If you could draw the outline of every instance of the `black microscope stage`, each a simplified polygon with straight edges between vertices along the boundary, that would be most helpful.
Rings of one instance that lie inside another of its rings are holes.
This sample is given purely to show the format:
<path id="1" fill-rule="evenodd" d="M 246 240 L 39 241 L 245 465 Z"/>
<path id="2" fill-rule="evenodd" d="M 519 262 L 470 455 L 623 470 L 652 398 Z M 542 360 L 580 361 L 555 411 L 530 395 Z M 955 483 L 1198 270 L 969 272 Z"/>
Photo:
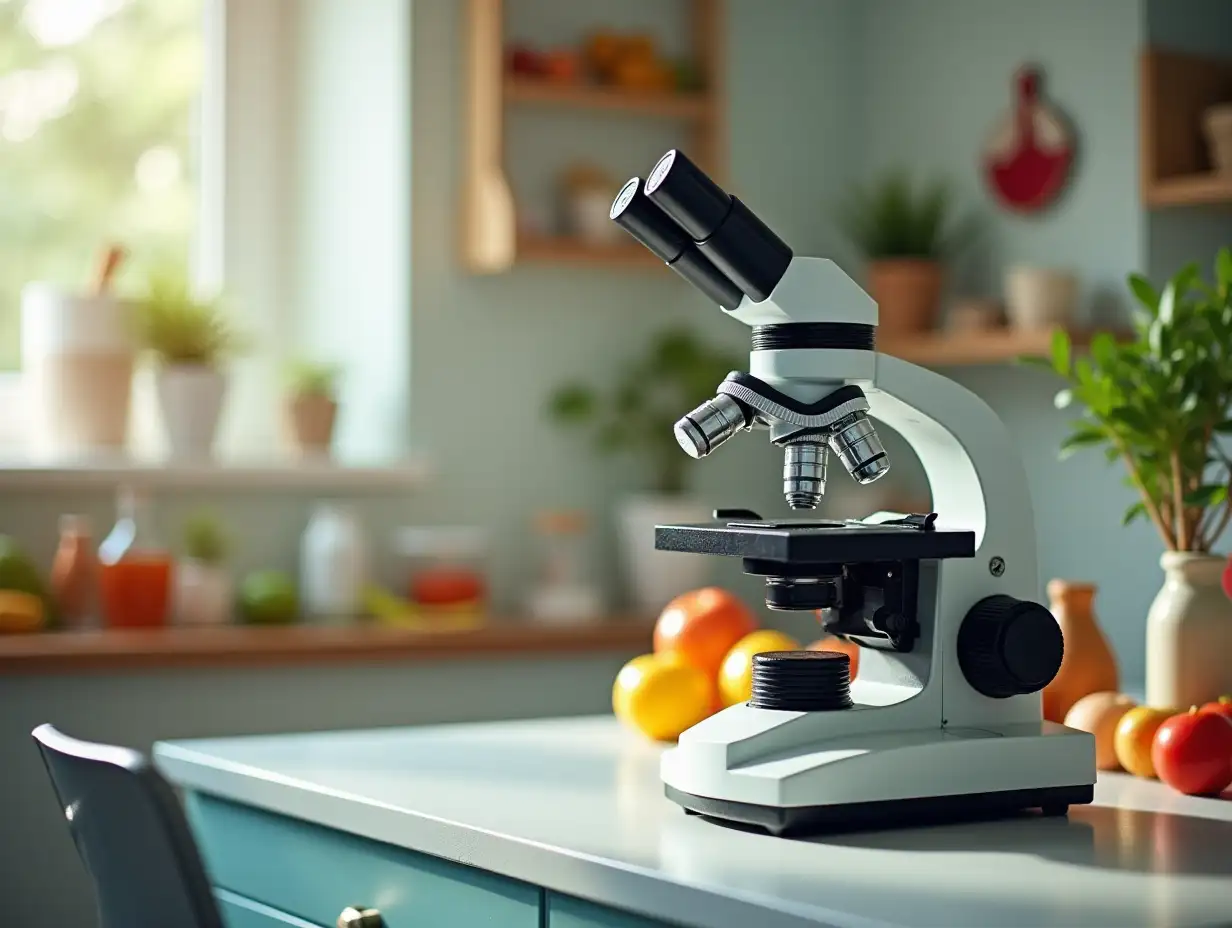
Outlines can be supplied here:
<path id="1" fill-rule="evenodd" d="M 975 537 L 972 531 L 939 530 L 932 527 L 932 517 L 913 517 L 914 522 L 886 524 L 810 519 L 725 518 L 721 516 L 710 523 L 655 526 L 655 546 L 658 550 L 739 557 L 750 560 L 800 564 L 848 564 L 878 561 L 902 561 L 970 557 L 975 555 Z"/>

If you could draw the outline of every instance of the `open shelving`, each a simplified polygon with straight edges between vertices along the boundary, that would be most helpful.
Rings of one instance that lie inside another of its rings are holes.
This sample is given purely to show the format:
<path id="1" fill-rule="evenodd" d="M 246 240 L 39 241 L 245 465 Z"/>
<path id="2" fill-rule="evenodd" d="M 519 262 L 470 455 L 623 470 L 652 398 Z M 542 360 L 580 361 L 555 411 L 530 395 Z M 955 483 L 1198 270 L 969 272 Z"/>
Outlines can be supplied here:
<path id="1" fill-rule="evenodd" d="M 963 366 L 1011 362 L 1024 356 L 1048 356 L 1055 329 L 1023 330 L 1004 328 L 981 331 L 925 333 L 902 337 L 878 336 L 877 351 L 926 367 Z M 1070 329 L 1069 333 L 1074 347 L 1080 349 L 1087 347 L 1100 329 Z M 1124 337 L 1124 333 L 1107 329 L 1117 339 Z"/>

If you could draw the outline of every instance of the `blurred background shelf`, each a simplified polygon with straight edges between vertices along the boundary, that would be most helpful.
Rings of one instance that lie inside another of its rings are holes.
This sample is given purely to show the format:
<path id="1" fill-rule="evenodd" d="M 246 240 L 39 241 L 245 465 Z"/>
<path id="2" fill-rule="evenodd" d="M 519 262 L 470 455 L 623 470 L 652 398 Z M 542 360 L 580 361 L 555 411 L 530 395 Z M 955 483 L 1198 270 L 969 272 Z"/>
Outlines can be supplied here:
<path id="1" fill-rule="evenodd" d="M 877 351 L 925 366 L 960 366 L 1011 362 L 1023 356 L 1049 356 L 1054 329 L 1028 331 L 1009 329 L 996 329 L 966 333 L 937 332 L 898 338 L 878 337 Z M 1071 330 L 1070 335 L 1075 348 L 1085 348 L 1100 329 L 1086 330 Z M 1121 337 L 1121 332 L 1109 331 L 1116 337 Z"/>
<path id="2" fill-rule="evenodd" d="M 1148 205 L 1159 207 L 1226 204 L 1232 206 L 1232 175 L 1208 174 L 1180 176 L 1154 180 L 1147 186 L 1145 196 Z"/>
<path id="3" fill-rule="evenodd" d="M 705 94 L 639 92 L 592 85 L 566 84 L 516 78 L 507 78 L 504 85 L 504 99 L 508 103 L 554 106 L 601 111 L 612 111 L 652 117 L 698 120 L 710 117 L 711 98 Z"/>
<path id="4" fill-rule="evenodd" d="M 631 240 L 627 244 L 599 245 L 566 236 L 524 236 L 518 238 L 517 259 L 525 262 L 621 267 L 665 267 L 664 263 L 643 247 Z"/>

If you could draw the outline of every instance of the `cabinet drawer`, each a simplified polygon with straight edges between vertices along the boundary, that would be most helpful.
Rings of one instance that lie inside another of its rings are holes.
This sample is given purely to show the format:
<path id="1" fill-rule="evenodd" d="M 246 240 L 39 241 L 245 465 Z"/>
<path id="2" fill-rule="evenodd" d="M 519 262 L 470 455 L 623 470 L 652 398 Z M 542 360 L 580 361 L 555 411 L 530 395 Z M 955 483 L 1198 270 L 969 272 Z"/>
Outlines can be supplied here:
<path id="1" fill-rule="evenodd" d="M 226 928 L 322 928 L 315 925 L 223 890 L 217 890 L 215 896 L 219 911 Z"/>
<path id="2" fill-rule="evenodd" d="M 641 916 L 601 906 L 572 897 L 549 892 L 545 902 L 547 909 L 546 928 L 672 928 L 667 923 L 650 920 Z"/>
<path id="3" fill-rule="evenodd" d="M 540 928 L 540 889 L 476 869 L 200 794 L 190 794 L 185 804 L 211 880 L 219 888 L 320 926 L 334 926 L 341 911 L 350 905 L 374 907 L 381 912 L 386 928 L 498 928 Z"/>

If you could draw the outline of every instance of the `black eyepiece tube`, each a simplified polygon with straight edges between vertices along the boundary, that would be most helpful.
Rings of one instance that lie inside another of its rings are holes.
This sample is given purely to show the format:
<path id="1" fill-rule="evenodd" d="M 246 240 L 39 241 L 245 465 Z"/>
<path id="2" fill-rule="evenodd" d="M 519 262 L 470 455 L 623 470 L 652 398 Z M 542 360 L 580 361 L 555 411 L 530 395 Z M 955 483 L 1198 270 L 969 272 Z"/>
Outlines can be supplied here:
<path id="1" fill-rule="evenodd" d="M 665 212 L 648 199 L 642 190 L 641 178 L 633 177 L 622 187 L 611 207 L 610 218 L 669 266 L 721 307 L 733 310 L 743 300 L 743 292 L 707 259 L 685 231 L 678 226 Z"/>
<path id="2" fill-rule="evenodd" d="M 785 273 L 793 255 L 791 249 L 742 202 L 726 193 L 680 151 L 673 149 L 665 154 L 652 170 L 645 189 L 646 196 L 689 234 L 704 255 L 745 294 L 755 301 L 765 300 Z"/>

